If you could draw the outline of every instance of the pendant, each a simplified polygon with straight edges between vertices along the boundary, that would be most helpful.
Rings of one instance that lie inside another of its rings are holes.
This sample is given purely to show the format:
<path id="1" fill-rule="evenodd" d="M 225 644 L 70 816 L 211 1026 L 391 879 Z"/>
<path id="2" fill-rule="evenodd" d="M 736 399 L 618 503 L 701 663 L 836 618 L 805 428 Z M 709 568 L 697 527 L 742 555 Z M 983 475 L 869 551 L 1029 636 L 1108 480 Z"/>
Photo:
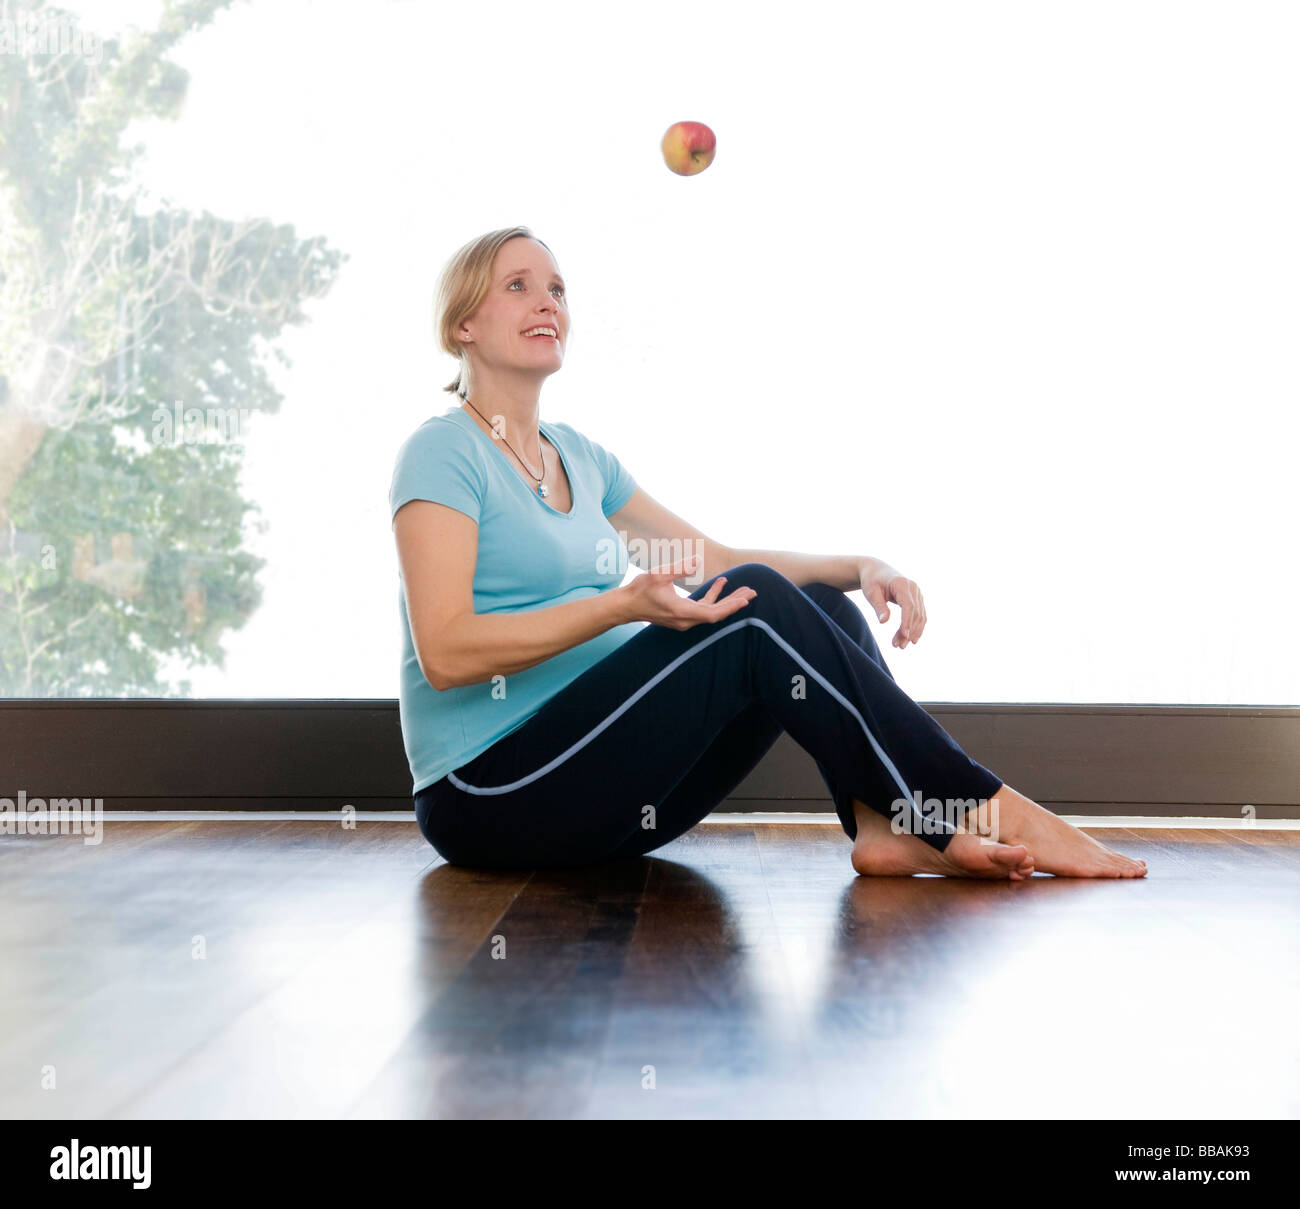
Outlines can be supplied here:
<path id="1" fill-rule="evenodd" d="M 549 493 L 549 488 L 544 484 L 539 484 L 537 491 L 538 490 L 539 497 L 546 498 Z"/>

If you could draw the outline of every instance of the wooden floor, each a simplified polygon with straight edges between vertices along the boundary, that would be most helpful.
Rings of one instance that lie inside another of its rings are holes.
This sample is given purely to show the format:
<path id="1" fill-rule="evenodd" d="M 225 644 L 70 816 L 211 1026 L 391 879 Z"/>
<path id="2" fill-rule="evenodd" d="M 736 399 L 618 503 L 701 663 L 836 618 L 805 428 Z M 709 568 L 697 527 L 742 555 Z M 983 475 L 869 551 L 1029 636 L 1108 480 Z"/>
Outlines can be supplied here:
<path id="1" fill-rule="evenodd" d="M 363 821 L 353 831 L 325 821 L 106 822 L 99 846 L 74 837 L 0 837 L 0 1115 L 6 1118 L 301 1117 L 1296 1117 L 1300 1095 L 1300 831 L 1096 828 L 1091 834 L 1149 863 L 1147 880 L 1097 883 L 1039 875 L 1022 884 L 854 876 L 838 825 L 705 824 L 648 858 L 575 872 L 477 872 L 445 866 L 411 823 Z"/>

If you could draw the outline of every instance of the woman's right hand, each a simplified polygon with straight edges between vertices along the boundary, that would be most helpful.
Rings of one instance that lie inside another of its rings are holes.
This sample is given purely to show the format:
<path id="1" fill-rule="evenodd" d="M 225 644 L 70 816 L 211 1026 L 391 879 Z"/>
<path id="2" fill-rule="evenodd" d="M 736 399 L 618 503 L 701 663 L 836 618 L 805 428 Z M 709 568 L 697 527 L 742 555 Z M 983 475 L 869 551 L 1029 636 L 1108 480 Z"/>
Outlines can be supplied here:
<path id="1" fill-rule="evenodd" d="M 719 597 L 725 585 L 725 577 L 719 576 L 700 599 L 692 599 L 678 594 L 674 581 L 697 571 L 701 555 L 694 555 L 671 565 L 648 570 L 617 590 L 627 594 L 626 598 L 633 620 L 642 620 L 679 630 L 685 630 L 701 623 L 715 622 L 728 617 L 747 605 L 757 595 L 754 589 L 744 586 L 737 588 L 720 601 Z"/>

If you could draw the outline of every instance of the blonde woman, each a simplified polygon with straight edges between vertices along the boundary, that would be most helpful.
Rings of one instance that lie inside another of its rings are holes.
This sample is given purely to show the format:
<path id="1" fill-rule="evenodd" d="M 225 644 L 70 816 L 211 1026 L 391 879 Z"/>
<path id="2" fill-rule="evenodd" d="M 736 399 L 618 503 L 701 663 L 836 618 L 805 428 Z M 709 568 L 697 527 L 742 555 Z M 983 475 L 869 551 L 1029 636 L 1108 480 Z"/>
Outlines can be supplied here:
<path id="1" fill-rule="evenodd" d="M 452 864 L 494 867 L 572 866 L 647 854 L 690 829 L 726 798 L 785 730 L 815 758 L 852 846 L 851 865 L 861 875 L 937 874 L 1022 881 L 1037 871 L 1069 877 L 1144 877 L 1145 864 L 1107 848 L 1008 786 L 970 756 L 894 682 L 863 615 L 845 593 L 861 589 L 883 623 L 893 602 L 900 608 L 899 650 L 922 637 L 927 614 L 919 587 L 878 558 L 728 549 L 675 515 L 641 489 L 615 456 L 568 424 L 540 419 L 541 387 L 562 367 L 571 324 L 566 287 L 549 248 L 524 226 L 493 231 L 459 249 L 443 271 L 436 300 L 440 346 L 460 361 L 453 406 L 422 423 L 401 447 L 389 494 L 401 570 L 403 643 L 399 710 L 419 826 L 433 847 Z M 690 550 L 693 556 L 622 582 L 628 544 Z M 700 584 L 685 597 L 674 585 Z"/>

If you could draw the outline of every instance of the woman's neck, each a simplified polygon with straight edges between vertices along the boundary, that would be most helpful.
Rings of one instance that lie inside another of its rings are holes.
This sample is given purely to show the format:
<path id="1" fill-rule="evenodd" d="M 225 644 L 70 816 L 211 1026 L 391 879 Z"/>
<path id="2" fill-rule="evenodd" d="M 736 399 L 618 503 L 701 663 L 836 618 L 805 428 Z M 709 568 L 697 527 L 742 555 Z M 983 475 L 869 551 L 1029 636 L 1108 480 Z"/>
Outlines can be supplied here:
<path id="1" fill-rule="evenodd" d="M 540 447 L 540 431 L 537 401 L 501 401 L 494 403 L 480 401 L 473 392 L 468 392 L 468 404 L 464 396 L 460 396 L 463 408 L 475 422 L 486 429 L 490 435 L 496 434 L 526 453 L 535 453 Z"/>

